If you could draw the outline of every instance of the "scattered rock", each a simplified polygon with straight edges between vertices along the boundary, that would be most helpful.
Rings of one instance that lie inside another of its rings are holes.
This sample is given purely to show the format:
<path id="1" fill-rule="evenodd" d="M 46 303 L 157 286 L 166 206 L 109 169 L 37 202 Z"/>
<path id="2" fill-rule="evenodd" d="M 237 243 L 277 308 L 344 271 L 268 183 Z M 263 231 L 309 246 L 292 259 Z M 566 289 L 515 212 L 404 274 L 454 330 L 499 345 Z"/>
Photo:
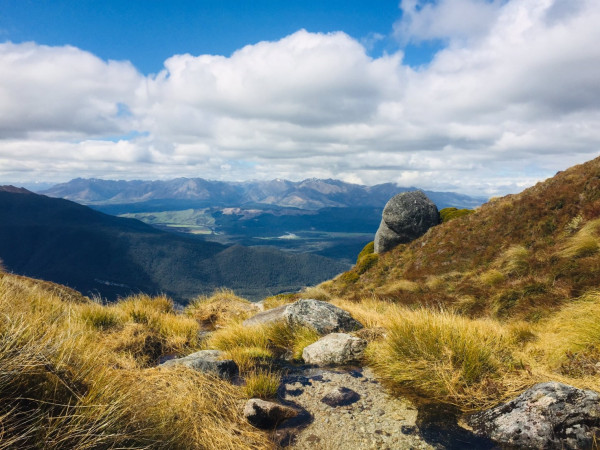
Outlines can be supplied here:
<path id="1" fill-rule="evenodd" d="M 247 326 L 284 321 L 291 325 L 300 325 L 314 328 L 318 333 L 323 334 L 335 332 L 340 332 L 354 331 L 363 328 L 363 325 L 354 319 L 348 312 L 329 303 L 312 299 L 302 299 L 293 303 L 262 312 L 244 321 L 243 324 Z"/>
<path id="2" fill-rule="evenodd" d="M 386 252 L 401 243 L 408 243 L 421 236 L 430 228 L 440 223 L 440 217 L 436 205 L 421 191 L 413 191 L 396 195 L 389 200 L 383 211 L 381 224 L 375 236 L 374 245 L 374 252 L 379 253 Z"/>
<path id="3" fill-rule="evenodd" d="M 329 406 L 334 407 L 344 406 L 349 405 L 356 402 L 360 399 L 360 395 L 356 392 L 348 388 L 344 387 L 337 387 L 326 394 L 321 400 L 321 401 Z"/>
<path id="4" fill-rule="evenodd" d="M 309 364 L 322 365 L 341 365 L 348 364 L 359 361 L 362 357 L 365 349 L 367 345 L 367 341 L 344 333 L 331 333 L 318 340 L 318 341 L 304 348 L 302 355 L 305 362 Z"/>
<path id="5" fill-rule="evenodd" d="M 223 352 L 216 350 L 203 350 L 181 358 L 170 359 L 161 364 L 162 367 L 168 367 L 177 365 L 181 365 L 203 372 L 217 375 L 223 378 L 233 378 L 239 374 L 239 370 L 237 365 L 233 360 L 227 359 L 219 359 L 223 357 Z"/>
<path id="6" fill-rule="evenodd" d="M 248 422 L 257 428 L 266 429 L 273 428 L 279 423 L 287 419 L 295 417 L 298 415 L 298 411 L 290 407 L 267 401 L 255 398 L 254 398 L 247 401 L 244 408 L 243 413 Z"/>
<path id="7" fill-rule="evenodd" d="M 523 448 L 567 449 L 592 448 L 592 444 L 600 435 L 600 396 L 592 391 L 578 389 L 558 382 L 547 382 L 535 385 L 513 400 L 497 407 L 475 414 L 469 418 L 469 423 L 478 435 L 485 436 L 502 445 L 508 445 Z"/>

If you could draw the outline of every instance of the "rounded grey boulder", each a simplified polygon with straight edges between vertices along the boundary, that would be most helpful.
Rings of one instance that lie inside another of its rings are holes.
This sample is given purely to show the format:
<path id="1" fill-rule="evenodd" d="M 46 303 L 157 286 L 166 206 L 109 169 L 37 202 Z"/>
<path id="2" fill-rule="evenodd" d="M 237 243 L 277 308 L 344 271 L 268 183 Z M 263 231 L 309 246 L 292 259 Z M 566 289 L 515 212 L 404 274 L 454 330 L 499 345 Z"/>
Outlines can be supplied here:
<path id="1" fill-rule="evenodd" d="M 383 211 L 381 224 L 376 234 L 374 242 L 374 249 L 375 253 L 381 253 L 390 250 L 399 244 L 404 243 L 408 243 L 421 236 L 431 227 L 440 223 L 440 217 L 436 205 L 421 191 L 413 191 L 396 195 L 389 200 Z"/>
<path id="2" fill-rule="evenodd" d="M 304 348 L 302 355 L 304 361 L 309 364 L 322 365 L 341 365 L 348 364 L 359 361 L 363 356 L 364 351 L 367 345 L 367 341 L 344 333 L 331 333 Z"/>
<path id="3" fill-rule="evenodd" d="M 593 391 L 580 389 L 557 382 L 547 382 L 535 385 L 510 402 L 473 415 L 468 420 L 469 424 L 478 435 L 489 438 L 503 446 L 522 448 L 567 449 L 576 449 L 591 448 L 600 435 L 600 396 Z"/>
<path id="4" fill-rule="evenodd" d="M 169 360 L 161 364 L 162 367 L 183 366 L 202 372 L 217 375 L 222 378 L 232 378 L 238 375 L 239 371 L 237 364 L 233 360 L 227 359 L 222 359 L 224 352 L 217 350 L 203 350 L 183 357 Z"/>
<path id="5" fill-rule="evenodd" d="M 247 326 L 278 322 L 284 322 L 290 325 L 296 325 L 309 327 L 315 329 L 320 335 L 336 332 L 354 331 L 363 328 L 362 324 L 354 319 L 348 312 L 329 303 L 322 301 L 311 299 L 302 299 L 293 303 L 262 312 L 244 321 L 243 324 Z"/>

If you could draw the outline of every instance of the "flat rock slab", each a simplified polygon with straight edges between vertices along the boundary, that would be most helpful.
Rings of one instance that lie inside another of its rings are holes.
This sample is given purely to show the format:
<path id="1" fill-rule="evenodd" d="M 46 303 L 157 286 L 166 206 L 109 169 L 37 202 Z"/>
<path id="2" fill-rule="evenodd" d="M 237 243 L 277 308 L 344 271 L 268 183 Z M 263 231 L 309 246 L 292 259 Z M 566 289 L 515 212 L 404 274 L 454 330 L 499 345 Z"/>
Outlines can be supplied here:
<path id="1" fill-rule="evenodd" d="M 216 375 L 222 378 L 233 378 L 239 374 L 239 370 L 237 365 L 233 360 L 227 359 L 221 359 L 223 356 L 223 352 L 216 350 L 203 350 L 184 357 L 168 360 L 159 366 L 166 367 L 175 366 L 179 365 L 203 372 Z"/>
<path id="2" fill-rule="evenodd" d="M 360 399 L 360 395 L 356 392 L 348 388 L 344 387 L 337 387 L 328 392 L 320 401 L 324 403 L 331 407 L 346 406 L 356 402 Z"/>
<path id="3" fill-rule="evenodd" d="M 246 326 L 280 322 L 284 322 L 290 325 L 294 325 L 310 327 L 314 329 L 321 335 L 336 332 L 343 332 L 354 331 L 363 328 L 362 324 L 354 319 L 348 312 L 329 303 L 322 301 L 311 299 L 302 299 L 293 303 L 262 312 L 244 321 L 243 324 Z"/>
<path id="4" fill-rule="evenodd" d="M 471 416 L 468 421 L 478 435 L 485 436 L 502 445 L 521 448 L 572 449 L 592 448 L 593 442 L 600 437 L 600 396 L 592 391 L 578 389 L 558 382 L 548 382 L 535 385 L 510 402 Z"/>
<path id="5" fill-rule="evenodd" d="M 322 365 L 345 365 L 357 362 L 362 358 L 368 341 L 355 337 L 345 333 L 332 333 L 323 337 L 316 342 L 304 348 L 302 355 L 303 359 L 307 364 Z"/>
<path id="6" fill-rule="evenodd" d="M 282 421 L 298 416 L 298 411 L 290 407 L 267 401 L 261 399 L 253 398 L 246 403 L 243 412 L 243 414 L 250 424 L 258 428 L 265 429 L 273 428 Z"/>

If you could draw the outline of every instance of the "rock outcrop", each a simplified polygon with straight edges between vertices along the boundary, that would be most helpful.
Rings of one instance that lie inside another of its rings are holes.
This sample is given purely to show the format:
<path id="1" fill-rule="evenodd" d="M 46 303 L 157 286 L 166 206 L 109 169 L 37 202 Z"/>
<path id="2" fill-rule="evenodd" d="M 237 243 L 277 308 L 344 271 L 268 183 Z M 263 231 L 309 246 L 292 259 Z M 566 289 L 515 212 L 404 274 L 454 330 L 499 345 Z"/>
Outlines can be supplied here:
<path id="1" fill-rule="evenodd" d="M 592 448 L 593 443 L 600 437 L 600 396 L 592 391 L 578 389 L 558 382 L 548 382 L 535 385 L 510 402 L 473 415 L 468 421 L 478 435 L 487 437 L 501 445 L 520 448 L 573 449 Z"/>
<path id="2" fill-rule="evenodd" d="M 283 321 L 291 325 L 296 325 L 310 327 L 314 329 L 321 335 L 336 332 L 343 332 L 354 331 L 363 328 L 362 324 L 354 319 L 348 312 L 329 303 L 312 299 L 302 299 L 293 303 L 262 312 L 244 321 L 243 324 L 247 326 Z"/>
<path id="3" fill-rule="evenodd" d="M 304 348 L 302 357 L 306 363 L 318 365 L 342 365 L 357 362 L 362 358 L 365 349 L 367 345 L 367 341 L 344 333 L 331 333 L 318 340 L 318 341 Z"/>
<path id="4" fill-rule="evenodd" d="M 290 407 L 267 401 L 255 398 L 254 398 L 247 401 L 244 408 L 243 413 L 248 422 L 257 428 L 266 429 L 273 428 L 279 423 L 287 419 L 295 417 L 298 415 L 298 411 Z"/>
<path id="5" fill-rule="evenodd" d="M 216 350 L 203 350 L 184 357 L 169 360 L 161 364 L 162 367 L 166 367 L 180 365 L 188 367 L 206 373 L 217 375 L 223 378 L 232 378 L 238 375 L 239 371 L 237 364 L 233 360 L 227 359 L 219 359 L 223 357 L 223 352 Z"/>
<path id="6" fill-rule="evenodd" d="M 399 194 L 390 199 L 383 210 L 382 219 L 374 241 L 374 249 L 375 253 L 382 253 L 390 250 L 399 244 L 404 243 L 408 243 L 421 236 L 430 228 L 440 223 L 440 217 L 436 205 L 421 191 L 414 191 Z"/>

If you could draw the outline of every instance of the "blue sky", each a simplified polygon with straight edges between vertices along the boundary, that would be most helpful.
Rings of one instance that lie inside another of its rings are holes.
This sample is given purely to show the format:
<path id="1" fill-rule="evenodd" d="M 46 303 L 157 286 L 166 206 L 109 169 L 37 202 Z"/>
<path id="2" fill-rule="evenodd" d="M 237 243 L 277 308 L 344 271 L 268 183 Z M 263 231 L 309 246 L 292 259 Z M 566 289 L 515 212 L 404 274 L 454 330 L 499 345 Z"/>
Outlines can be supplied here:
<path id="1" fill-rule="evenodd" d="M 129 60 L 144 74 L 159 72 L 166 58 L 179 53 L 229 55 L 245 45 L 267 40 L 276 40 L 303 28 L 311 32 L 324 32 L 343 31 L 358 40 L 371 40 L 376 33 L 383 37 L 368 50 L 371 55 L 378 56 L 384 51 L 393 52 L 399 50 L 399 43 L 389 36 L 394 23 L 401 15 L 397 0 L 335 0 L 331 1 L 305 0 L 255 0 L 251 1 L 229 0 L 180 0 L 176 1 L 148 0 L 55 0 L 51 1 L 29 0 L 1 0 L 0 28 L 3 38 L 16 42 L 33 41 L 49 45 L 73 45 L 91 52 L 104 59 Z M 410 64 L 417 65 L 429 61 L 433 53 L 431 45 L 408 45 L 407 57 Z"/>
<path id="2" fill-rule="evenodd" d="M 596 0 L 411 0 L 389 1 L 180 1 L 0 0 L 0 183 L 61 182 L 77 177 L 117 179 L 165 179 L 183 176 L 225 180 L 329 178 L 364 184 L 394 182 L 400 185 L 485 195 L 517 192 L 572 165 L 598 156 L 600 145 L 600 3 Z"/>

